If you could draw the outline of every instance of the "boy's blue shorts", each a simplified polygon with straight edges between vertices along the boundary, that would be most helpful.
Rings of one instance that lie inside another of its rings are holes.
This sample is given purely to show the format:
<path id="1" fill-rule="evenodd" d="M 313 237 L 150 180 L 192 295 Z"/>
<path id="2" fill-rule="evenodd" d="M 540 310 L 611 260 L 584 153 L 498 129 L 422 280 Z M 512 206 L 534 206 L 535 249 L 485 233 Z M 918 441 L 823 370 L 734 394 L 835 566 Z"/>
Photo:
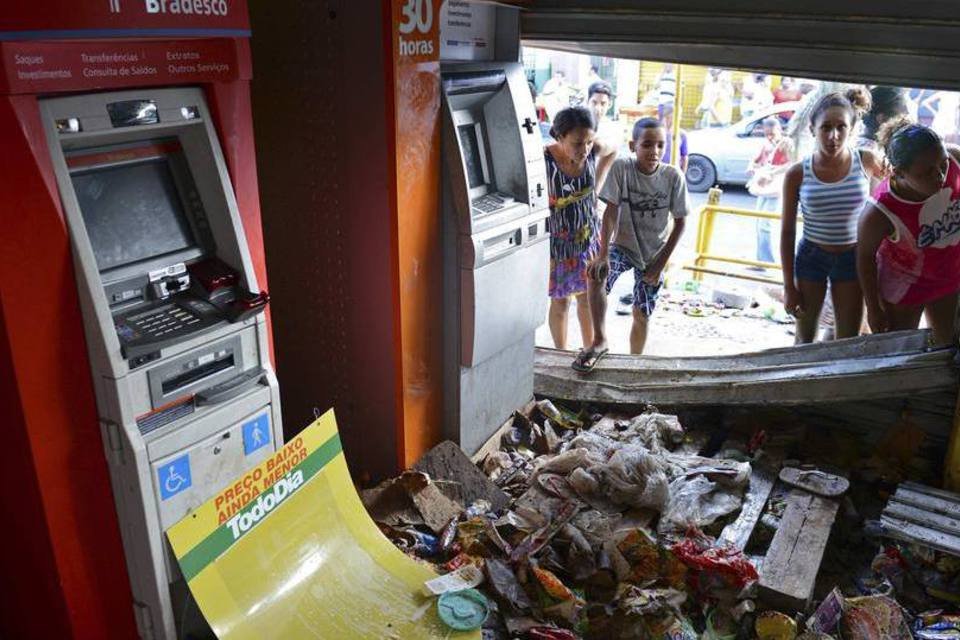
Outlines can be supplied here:
<path id="1" fill-rule="evenodd" d="M 614 284 L 621 274 L 633 268 L 634 272 L 633 307 L 639 309 L 645 316 L 650 317 L 654 311 L 659 292 L 663 283 L 662 274 L 659 282 L 655 285 L 651 285 L 643 281 L 643 274 L 617 246 L 612 245 L 609 253 L 610 271 L 606 283 L 606 291 L 608 295 Z"/>

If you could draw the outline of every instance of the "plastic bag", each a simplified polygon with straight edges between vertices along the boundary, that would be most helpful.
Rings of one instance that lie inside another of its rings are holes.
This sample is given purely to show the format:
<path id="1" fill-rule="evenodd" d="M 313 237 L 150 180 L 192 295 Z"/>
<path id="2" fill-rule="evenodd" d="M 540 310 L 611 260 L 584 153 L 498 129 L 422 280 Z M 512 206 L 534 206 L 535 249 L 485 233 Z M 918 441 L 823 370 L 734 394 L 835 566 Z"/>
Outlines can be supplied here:
<path id="1" fill-rule="evenodd" d="M 742 503 L 742 496 L 722 487 L 703 476 L 696 476 L 692 478 L 680 477 L 669 484 L 669 499 L 658 526 L 658 531 L 661 535 L 682 533 L 691 527 L 702 528 L 739 509 Z"/>
<path id="2" fill-rule="evenodd" d="M 593 466 L 600 461 L 588 450 L 582 448 L 574 448 L 548 459 L 537 468 L 536 475 L 547 473 L 553 473 L 564 476 L 569 475 L 574 469 Z"/>
<path id="3" fill-rule="evenodd" d="M 666 505 L 670 496 L 666 474 L 661 460 L 640 446 L 629 446 L 620 449 L 613 454 L 607 464 L 600 468 L 607 485 L 607 495 L 614 503 L 635 507 L 647 507 L 662 511 Z"/>
<path id="4" fill-rule="evenodd" d="M 878 637 L 887 640 L 911 640 L 912 636 L 901 607 L 896 601 L 886 596 L 866 596 L 846 600 L 840 626 L 842 636 L 849 640 L 873 640 Z"/>
<path id="5" fill-rule="evenodd" d="M 485 568 L 488 580 L 494 592 L 502 599 L 508 602 L 518 610 L 528 610 L 532 605 L 530 598 L 518 581 L 512 568 L 506 563 L 500 560 L 491 558 L 486 561 Z"/>
<path id="6" fill-rule="evenodd" d="M 595 456 L 600 461 L 606 461 L 622 444 L 615 439 L 608 437 L 604 434 L 592 431 L 583 431 L 571 440 L 569 444 L 569 449 L 585 449 Z"/>
<path id="7" fill-rule="evenodd" d="M 581 496 L 594 495 L 600 492 L 600 482 L 596 476 L 583 468 L 577 468 L 566 478 L 573 489 Z"/>
<path id="8" fill-rule="evenodd" d="M 641 444 L 653 453 L 658 453 L 671 448 L 682 441 L 685 431 L 676 416 L 652 412 L 648 412 L 635 417 L 625 424 L 623 421 L 604 424 L 593 431 L 593 435 L 610 440 L 635 444 Z"/>
<path id="9" fill-rule="evenodd" d="M 745 488 L 749 483 L 751 472 L 751 465 L 747 462 L 740 462 L 735 460 L 718 458 L 707 458 L 695 455 L 677 455 L 668 453 L 663 456 L 667 464 L 671 480 L 681 476 L 691 477 L 697 475 L 703 475 L 724 486 Z"/>
<path id="10" fill-rule="evenodd" d="M 759 578 L 756 569 L 743 552 L 732 546 L 716 547 L 713 540 L 702 534 L 688 537 L 674 545 L 671 549 L 675 556 L 688 567 L 697 572 L 697 584 L 702 587 L 727 584 L 738 590 Z"/>
<path id="11" fill-rule="evenodd" d="M 631 423 L 624 435 L 634 432 L 643 444 L 653 453 L 658 453 L 682 442 L 684 430 L 676 416 L 657 413 L 647 413 L 636 417 Z"/>
<path id="12" fill-rule="evenodd" d="M 951 640 L 960 638 L 960 615 L 946 613 L 941 610 L 920 613 L 913 622 L 913 632 L 916 640 Z"/>
<path id="13" fill-rule="evenodd" d="M 597 550 L 601 548 L 605 542 L 612 539 L 616 529 L 622 519 L 622 514 L 606 514 L 592 509 L 581 512 L 570 521 L 572 526 L 576 527 L 593 549 Z"/>

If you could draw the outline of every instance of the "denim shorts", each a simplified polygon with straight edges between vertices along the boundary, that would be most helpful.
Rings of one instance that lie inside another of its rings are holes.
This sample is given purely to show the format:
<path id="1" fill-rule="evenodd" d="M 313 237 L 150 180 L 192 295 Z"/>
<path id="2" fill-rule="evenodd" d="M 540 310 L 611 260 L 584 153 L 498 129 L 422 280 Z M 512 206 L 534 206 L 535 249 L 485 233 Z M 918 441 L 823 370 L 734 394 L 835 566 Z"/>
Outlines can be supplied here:
<path id="1" fill-rule="evenodd" d="M 643 281 L 643 272 L 634 265 L 626 255 L 613 244 L 609 254 L 610 269 L 606 284 L 606 293 L 610 292 L 620 275 L 629 270 L 634 270 L 633 307 L 640 310 L 643 315 L 649 318 L 653 313 L 663 281 L 662 275 L 659 283 L 652 285 Z"/>
<path id="2" fill-rule="evenodd" d="M 856 247 L 835 254 L 825 250 L 814 243 L 802 239 L 797 249 L 795 260 L 795 278 L 821 283 L 828 280 L 832 282 L 845 282 L 857 280 L 856 255 Z"/>

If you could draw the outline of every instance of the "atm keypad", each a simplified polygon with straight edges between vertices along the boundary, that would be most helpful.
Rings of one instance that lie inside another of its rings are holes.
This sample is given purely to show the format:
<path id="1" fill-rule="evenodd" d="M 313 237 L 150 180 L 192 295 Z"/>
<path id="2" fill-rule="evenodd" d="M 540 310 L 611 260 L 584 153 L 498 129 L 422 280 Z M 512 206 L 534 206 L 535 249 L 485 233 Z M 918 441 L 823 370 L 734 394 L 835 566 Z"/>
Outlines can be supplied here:
<path id="1" fill-rule="evenodd" d="M 125 358 L 129 359 L 132 367 L 140 366 L 154 358 L 143 359 L 143 357 L 156 353 L 161 349 L 189 336 L 224 321 L 223 317 L 211 303 L 189 296 L 179 296 L 174 302 L 170 302 L 147 309 L 133 310 L 126 314 L 114 316 L 114 323 L 121 345 L 121 350 Z"/>
<path id="2" fill-rule="evenodd" d="M 199 323 L 201 319 L 192 313 L 178 306 L 171 305 L 136 316 L 127 319 L 128 324 L 135 330 L 144 335 L 155 337 L 162 337 Z"/>
<path id="3" fill-rule="evenodd" d="M 492 213 L 497 211 L 505 206 L 508 202 L 502 197 L 495 194 L 487 194 L 473 200 L 471 204 L 473 209 L 482 215 Z"/>

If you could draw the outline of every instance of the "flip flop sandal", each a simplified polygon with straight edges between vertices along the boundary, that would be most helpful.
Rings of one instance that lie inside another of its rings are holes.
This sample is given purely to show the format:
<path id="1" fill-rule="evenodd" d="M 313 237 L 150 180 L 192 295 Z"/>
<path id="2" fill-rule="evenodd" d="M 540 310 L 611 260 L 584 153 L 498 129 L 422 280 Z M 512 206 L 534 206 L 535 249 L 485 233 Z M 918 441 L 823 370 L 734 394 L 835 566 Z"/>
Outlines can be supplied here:
<path id="1" fill-rule="evenodd" d="M 598 352 L 589 351 L 585 350 L 581 350 L 577 357 L 571 365 L 574 370 L 584 374 L 592 371 L 603 356 L 607 354 L 608 349 L 604 348 Z"/>
<path id="2" fill-rule="evenodd" d="M 849 489 L 850 483 L 846 478 L 814 469 L 810 470 L 791 467 L 784 467 L 779 474 L 780 480 L 787 484 L 824 497 L 833 498 L 840 496 Z"/>

